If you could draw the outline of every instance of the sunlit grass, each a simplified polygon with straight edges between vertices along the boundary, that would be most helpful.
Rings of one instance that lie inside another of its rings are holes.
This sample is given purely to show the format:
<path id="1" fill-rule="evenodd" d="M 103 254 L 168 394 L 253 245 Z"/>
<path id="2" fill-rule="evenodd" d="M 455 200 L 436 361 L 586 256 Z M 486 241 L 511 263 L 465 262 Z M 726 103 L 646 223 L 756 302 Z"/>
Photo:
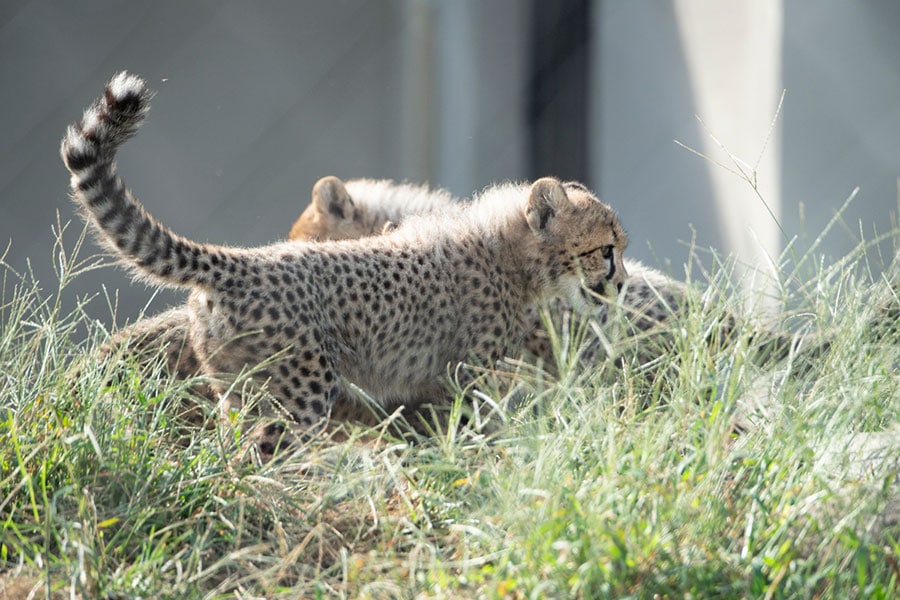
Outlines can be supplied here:
<path id="1" fill-rule="evenodd" d="M 4 269 L 0 314 L 0 589 L 21 595 L 95 598 L 500 597 L 895 597 L 900 589 L 898 470 L 900 463 L 900 347 L 897 330 L 897 279 L 873 277 L 865 258 L 866 245 L 831 266 L 799 251 L 778 282 L 782 311 L 773 325 L 783 333 L 800 331 L 781 360 L 760 360 L 760 331 L 741 320 L 725 344 L 712 335 L 743 309 L 728 282 L 728 264 L 717 264 L 663 340 L 671 348 L 648 366 L 637 360 L 628 340 L 609 334 L 608 347 L 619 358 L 584 370 L 577 361 L 579 335 L 592 336 L 591 330 L 560 331 L 554 377 L 521 363 L 513 391 L 503 392 L 486 385 L 476 394 L 477 410 L 460 401 L 428 435 L 397 435 L 391 427 L 338 426 L 272 462 L 257 464 L 232 426 L 188 427 L 173 415 L 190 386 L 161 375 L 85 360 L 107 334 L 76 310 L 63 311 L 60 292 L 79 271 L 96 265 L 56 248 L 60 289 L 42 290 L 30 275 Z"/>

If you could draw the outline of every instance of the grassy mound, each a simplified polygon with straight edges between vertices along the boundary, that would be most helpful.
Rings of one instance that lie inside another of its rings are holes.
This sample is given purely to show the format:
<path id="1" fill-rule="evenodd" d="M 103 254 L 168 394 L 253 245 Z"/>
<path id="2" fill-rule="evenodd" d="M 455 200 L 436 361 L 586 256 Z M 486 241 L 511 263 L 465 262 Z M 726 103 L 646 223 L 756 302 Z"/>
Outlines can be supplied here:
<path id="1" fill-rule="evenodd" d="M 90 267 L 58 249 L 60 289 L 47 293 L 30 277 L 4 268 L 0 318 L 0 597 L 140 598 L 455 597 L 896 597 L 900 591 L 900 397 L 897 274 L 872 277 L 860 249 L 831 267 L 817 266 L 810 253 L 780 271 L 777 330 L 802 332 L 776 360 L 759 360 L 759 333 L 739 326 L 726 343 L 709 343 L 710 334 L 738 310 L 723 269 L 703 288 L 665 337 L 670 348 L 649 365 L 636 360 L 628 339 L 609 335 L 605 342 L 619 358 L 585 370 L 576 365 L 578 331 L 567 329 L 558 336 L 558 377 L 519 363 L 515 389 L 505 396 L 485 386 L 473 408 L 460 400 L 430 435 L 397 435 L 395 427 L 338 425 L 276 461 L 258 465 L 242 446 L 238 427 L 188 427 L 173 415 L 190 386 L 157 373 L 112 371 L 109 364 L 76 360 L 107 335 L 75 309 L 62 310 L 62 291 L 79 270 Z M 811 355 L 809 339 L 829 341 Z"/>

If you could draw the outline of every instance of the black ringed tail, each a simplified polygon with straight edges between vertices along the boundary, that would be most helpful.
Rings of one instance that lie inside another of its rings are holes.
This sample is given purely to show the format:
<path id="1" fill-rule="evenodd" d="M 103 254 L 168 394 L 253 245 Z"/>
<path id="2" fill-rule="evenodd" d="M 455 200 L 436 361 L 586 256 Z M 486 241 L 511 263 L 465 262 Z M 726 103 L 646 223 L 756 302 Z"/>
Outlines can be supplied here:
<path id="1" fill-rule="evenodd" d="M 118 148 L 135 134 L 147 115 L 153 94 L 142 79 L 123 71 L 112 78 L 106 86 L 104 94 L 85 110 L 82 119 L 68 128 L 61 144 L 61 156 L 71 175 L 71 195 L 98 232 L 102 242 L 114 251 L 138 274 L 158 284 L 191 287 L 196 286 L 213 287 L 215 271 L 209 266 L 223 264 L 227 260 L 221 249 L 197 243 L 177 235 L 150 215 L 132 195 L 118 174 L 115 159 Z"/>

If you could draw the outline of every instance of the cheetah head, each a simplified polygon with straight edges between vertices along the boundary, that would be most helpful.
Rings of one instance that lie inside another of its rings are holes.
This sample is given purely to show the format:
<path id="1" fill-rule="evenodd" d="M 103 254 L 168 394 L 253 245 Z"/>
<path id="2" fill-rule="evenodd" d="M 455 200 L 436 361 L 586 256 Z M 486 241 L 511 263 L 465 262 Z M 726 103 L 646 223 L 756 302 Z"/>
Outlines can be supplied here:
<path id="1" fill-rule="evenodd" d="M 372 231 L 372 225 L 366 217 L 365 207 L 355 203 L 342 180 L 332 175 L 319 179 L 313 187 L 310 205 L 303 211 L 290 230 L 290 240 L 327 240 L 353 239 L 379 233 L 380 230 Z"/>
<path id="2" fill-rule="evenodd" d="M 532 234 L 536 237 L 542 269 L 552 291 L 571 300 L 574 307 L 588 312 L 617 294 L 627 276 L 623 261 L 623 253 L 627 243 L 627 236 L 614 210 L 602 202 L 582 184 L 575 182 L 563 183 L 554 178 L 547 177 L 535 181 L 532 185 L 525 211 L 525 217 Z"/>

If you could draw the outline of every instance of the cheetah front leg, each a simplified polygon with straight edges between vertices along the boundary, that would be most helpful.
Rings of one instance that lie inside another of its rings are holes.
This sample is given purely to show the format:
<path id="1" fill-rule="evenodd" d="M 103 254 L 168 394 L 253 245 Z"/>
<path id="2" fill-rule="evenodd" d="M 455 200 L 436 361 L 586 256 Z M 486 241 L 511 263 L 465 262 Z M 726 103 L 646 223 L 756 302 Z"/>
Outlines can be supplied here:
<path id="1" fill-rule="evenodd" d="M 506 319 L 494 314 L 485 306 L 483 317 L 474 320 L 478 325 L 469 330 L 467 347 L 473 348 L 466 362 L 456 365 L 451 375 L 465 396 L 467 408 L 471 408 L 476 397 L 475 391 L 479 389 L 491 390 L 499 392 L 499 397 L 506 397 L 513 386 L 511 379 L 501 366 L 503 359 L 519 348 L 519 342 L 522 338 L 522 326 L 517 318 Z"/>

